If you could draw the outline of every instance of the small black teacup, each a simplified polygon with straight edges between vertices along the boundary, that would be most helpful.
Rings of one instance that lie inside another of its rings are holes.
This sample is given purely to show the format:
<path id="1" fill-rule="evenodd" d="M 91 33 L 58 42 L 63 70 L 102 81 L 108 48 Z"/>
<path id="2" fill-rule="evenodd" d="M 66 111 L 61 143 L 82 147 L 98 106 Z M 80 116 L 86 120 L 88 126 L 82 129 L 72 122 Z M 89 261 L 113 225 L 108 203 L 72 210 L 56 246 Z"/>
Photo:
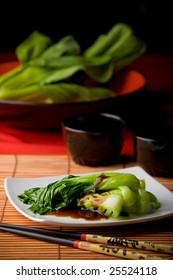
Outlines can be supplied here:
<path id="1" fill-rule="evenodd" d="M 103 166 L 113 164 L 116 160 L 119 155 L 123 145 L 124 141 L 124 134 L 125 124 L 124 120 L 120 117 L 112 114 L 106 113 L 96 113 L 94 114 L 87 114 L 74 116 L 66 119 L 62 123 L 64 138 L 65 143 L 68 151 L 75 163 L 82 165 L 91 166 Z"/>

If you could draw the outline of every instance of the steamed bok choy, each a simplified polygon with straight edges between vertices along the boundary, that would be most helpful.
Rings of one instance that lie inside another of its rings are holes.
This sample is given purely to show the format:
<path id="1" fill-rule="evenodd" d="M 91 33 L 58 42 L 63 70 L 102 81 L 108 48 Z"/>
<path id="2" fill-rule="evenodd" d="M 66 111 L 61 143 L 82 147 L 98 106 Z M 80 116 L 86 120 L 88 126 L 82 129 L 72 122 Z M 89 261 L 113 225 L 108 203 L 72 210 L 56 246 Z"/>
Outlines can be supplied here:
<path id="1" fill-rule="evenodd" d="M 51 38 L 37 31 L 30 34 L 16 49 L 16 55 L 20 63 L 18 67 L 0 76 L 0 100 L 13 100 L 28 101 L 50 103 L 76 102 L 97 100 L 116 96 L 116 93 L 106 87 L 106 83 L 112 78 L 113 74 L 123 68 L 146 51 L 146 44 L 135 36 L 131 27 L 123 23 L 118 23 L 112 27 L 108 33 L 100 35 L 92 45 L 83 52 L 79 44 L 72 35 L 68 35 L 54 43 Z M 92 80 L 95 84 L 88 86 L 87 80 Z"/>
<path id="2" fill-rule="evenodd" d="M 64 209 L 85 209 L 91 211 L 96 211 L 104 217 L 113 218 L 117 218 L 122 215 L 127 215 L 134 214 L 134 215 L 151 213 L 160 207 L 160 204 L 156 196 L 152 193 L 146 190 L 145 180 L 139 179 L 134 174 L 110 172 L 112 173 L 107 173 L 93 174 L 82 176 L 78 176 L 70 175 L 58 181 L 53 182 L 42 188 L 38 187 L 25 190 L 22 194 L 18 195 L 18 199 L 22 202 L 29 205 L 29 210 L 33 212 L 41 215 L 51 211 L 57 210 L 60 211 Z"/>

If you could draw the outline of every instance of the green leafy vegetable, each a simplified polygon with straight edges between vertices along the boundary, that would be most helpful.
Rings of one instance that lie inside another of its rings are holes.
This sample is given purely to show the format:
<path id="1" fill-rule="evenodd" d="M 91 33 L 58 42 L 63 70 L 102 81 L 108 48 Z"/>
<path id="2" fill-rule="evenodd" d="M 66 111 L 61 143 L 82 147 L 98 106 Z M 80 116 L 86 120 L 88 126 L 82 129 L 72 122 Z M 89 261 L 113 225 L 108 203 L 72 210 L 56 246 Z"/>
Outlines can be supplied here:
<path id="1" fill-rule="evenodd" d="M 103 174 L 105 174 L 105 179 L 103 176 L 101 181 L 98 185 L 98 189 L 101 191 L 105 191 L 112 190 L 120 186 L 126 186 L 132 189 L 133 190 L 138 190 L 140 187 L 140 181 L 136 176 L 132 174 L 128 174 L 128 173 L 124 175 L 124 173 L 116 173 L 116 176 L 115 173 L 107 173 L 107 172 Z"/>
<path id="2" fill-rule="evenodd" d="M 30 210 L 35 213 L 42 214 L 49 211 L 63 209 L 76 202 L 77 197 L 78 197 L 82 194 L 89 192 L 93 190 L 93 183 L 98 175 L 93 175 L 85 177 L 78 177 L 71 175 L 66 177 L 59 181 L 54 182 L 50 184 L 43 188 L 32 188 L 26 191 L 22 194 L 17 197 L 22 201 L 27 204 L 31 204 Z"/>
<path id="3" fill-rule="evenodd" d="M 21 63 L 25 63 L 39 56 L 53 43 L 51 39 L 47 36 L 38 32 L 39 31 L 35 31 L 29 35 L 16 49 L 16 55 L 18 59 Z"/>
<path id="4" fill-rule="evenodd" d="M 105 217 L 116 218 L 123 213 L 130 214 L 145 214 L 150 213 L 159 208 L 160 204 L 155 195 L 147 191 L 144 186 L 144 180 L 140 180 L 134 175 L 126 173 L 119 173 L 111 172 L 113 173 L 94 174 L 83 176 L 78 176 L 70 175 L 58 181 L 56 181 L 42 188 L 33 188 L 26 190 L 18 196 L 18 199 L 24 203 L 30 205 L 29 208 L 33 213 L 43 214 L 51 211 L 65 209 L 70 207 L 77 208 L 83 208 L 92 211 L 96 211 Z"/>
<path id="5" fill-rule="evenodd" d="M 78 43 L 72 35 L 66 36 L 57 42 L 53 42 L 51 38 L 37 31 L 35 31 L 26 38 L 16 49 L 16 55 L 21 64 L 16 68 L 0 76 L 0 99 L 7 100 L 16 100 L 40 102 L 48 103 L 77 102 L 96 100 L 113 97 L 116 93 L 106 88 L 105 84 L 112 78 L 113 74 L 123 68 L 146 51 L 146 44 L 137 38 L 133 33 L 132 28 L 125 24 L 119 23 L 112 27 L 109 33 L 100 35 L 92 45 L 83 52 Z M 96 86 L 86 86 L 84 82 L 89 78 L 94 82 Z M 84 78 L 80 81 L 81 72 Z"/>
<path id="6" fill-rule="evenodd" d="M 120 191 L 117 190 L 113 192 L 115 193 L 107 192 L 105 192 L 100 194 L 96 193 L 94 194 L 90 194 L 86 195 L 79 200 L 77 205 L 88 210 L 95 211 L 106 217 L 108 217 L 117 218 L 121 212 L 122 211 L 123 203 L 123 197 Z"/>
<path id="7" fill-rule="evenodd" d="M 105 88 L 99 87 L 91 87 L 91 88 L 83 86 L 77 84 L 65 83 L 57 83 L 59 84 L 42 85 L 41 87 L 44 94 L 48 96 L 46 97 L 49 98 L 51 94 L 51 98 L 56 104 L 56 102 L 60 103 L 69 102 L 83 102 L 99 100 L 110 97 L 114 97 L 116 95 L 110 90 Z"/>

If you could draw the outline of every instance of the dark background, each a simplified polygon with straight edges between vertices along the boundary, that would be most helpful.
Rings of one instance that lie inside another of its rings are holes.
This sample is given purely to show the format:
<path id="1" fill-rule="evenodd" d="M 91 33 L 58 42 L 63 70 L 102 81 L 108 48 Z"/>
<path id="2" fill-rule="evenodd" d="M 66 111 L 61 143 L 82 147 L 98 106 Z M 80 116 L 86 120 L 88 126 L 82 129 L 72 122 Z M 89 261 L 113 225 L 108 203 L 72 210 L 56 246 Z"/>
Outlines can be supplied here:
<path id="1" fill-rule="evenodd" d="M 13 52 L 16 46 L 22 42 L 32 31 L 37 30 L 49 36 L 56 41 L 67 35 L 72 34 L 80 44 L 83 50 L 93 43 L 100 33 L 107 33 L 112 26 L 118 22 L 123 22 L 128 24 L 133 28 L 136 35 L 147 43 L 147 53 L 152 54 L 173 54 L 173 18 L 171 5 L 171 1 L 131 0 L 124 1 L 122 0 L 116 1 L 112 0 L 98 1 L 56 1 L 36 1 L 24 1 L 20 2 L 16 1 L 11 2 L 9 1 L 2 2 L 0 8 L 0 52 Z"/>

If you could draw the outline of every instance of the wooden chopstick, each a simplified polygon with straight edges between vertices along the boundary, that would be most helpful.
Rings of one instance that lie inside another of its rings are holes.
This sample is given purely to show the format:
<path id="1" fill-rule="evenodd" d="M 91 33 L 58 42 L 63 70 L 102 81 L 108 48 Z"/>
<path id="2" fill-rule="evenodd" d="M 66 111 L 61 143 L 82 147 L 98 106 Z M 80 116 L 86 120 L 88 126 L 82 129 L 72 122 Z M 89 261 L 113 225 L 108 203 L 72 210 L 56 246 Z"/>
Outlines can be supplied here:
<path id="1" fill-rule="evenodd" d="M 128 250 L 115 247 L 111 246 L 107 246 L 103 244 L 98 244 L 92 243 L 85 241 L 75 240 L 71 240 L 63 238 L 52 236 L 49 235 L 52 234 L 56 233 L 56 231 L 44 229 L 35 228 L 23 226 L 15 225 L 4 224 L 0 224 L 0 230 L 5 231 L 23 236 L 41 240 L 49 242 L 58 243 L 56 244 L 68 246 L 84 250 L 91 251 L 104 254 L 122 258 L 129 259 L 152 260 L 160 260 L 164 258 L 148 254 L 143 254 L 136 251 L 128 251 Z M 79 234 L 80 236 L 80 233 L 69 233 L 65 233 L 68 234 L 68 238 L 73 238 Z M 64 232 L 61 232 L 63 236 L 64 238 L 65 236 Z M 57 236 L 59 232 L 61 231 L 57 231 Z"/>
<path id="2" fill-rule="evenodd" d="M 22 226 L 20 225 L 4 224 L 0 224 L 0 226 L 5 227 L 26 230 L 30 230 L 30 231 L 39 233 L 43 234 L 47 234 L 51 236 L 61 237 L 65 238 L 78 239 L 84 241 L 92 242 L 97 243 L 101 243 L 106 244 L 112 246 L 116 246 L 129 247 L 129 248 L 145 250 L 154 251 L 161 253 L 173 254 L 173 244 L 167 244 L 155 243 L 147 241 L 143 241 L 131 240 L 123 238 L 106 236 L 97 235 L 75 232 L 66 231 L 54 230 L 38 228 Z"/>
<path id="3" fill-rule="evenodd" d="M 123 238 L 115 237 L 110 237 L 95 235 L 87 234 L 83 234 L 84 238 L 83 240 L 95 242 L 102 243 L 114 246 L 116 245 L 117 246 L 129 247 L 135 249 L 147 250 L 151 251 L 155 251 L 160 253 L 164 253 L 173 254 L 173 245 L 169 244 L 153 243 L 154 242 L 143 241 L 131 240 Z"/>

